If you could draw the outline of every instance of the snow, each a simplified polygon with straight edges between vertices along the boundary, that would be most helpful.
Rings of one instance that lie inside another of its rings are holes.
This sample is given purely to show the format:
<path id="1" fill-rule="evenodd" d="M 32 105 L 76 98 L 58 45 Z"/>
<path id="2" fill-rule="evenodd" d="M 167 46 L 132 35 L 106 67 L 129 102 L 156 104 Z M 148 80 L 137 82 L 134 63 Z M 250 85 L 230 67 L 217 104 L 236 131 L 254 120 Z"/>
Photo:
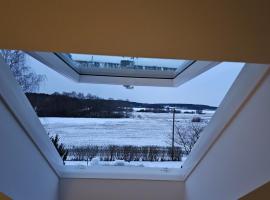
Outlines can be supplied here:
<path id="1" fill-rule="evenodd" d="M 100 162 L 100 159 L 97 157 L 93 158 L 91 161 L 91 165 L 94 166 L 98 166 Z"/>
<path id="2" fill-rule="evenodd" d="M 76 146 L 95 145 L 101 146 L 110 145 L 126 145 L 143 146 L 147 145 L 164 146 L 169 146 L 170 143 L 168 138 L 172 131 L 172 113 L 155 113 L 133 112 L 132 118 L 123 118 L 119 119 L 107 118 L 68 118 L 50 117 L 40 118 L 41 123 L 42 123 L 47 131 L 51 134 L 58 134 L 62 143 L 68 147 Z M 127 162 L 123 160 L 107 161 L 100 161 L 100 158 L 96 157 L 89 161 L 66 161 L 66 165 L 91 166 L 122 166 L 139 167 L 172 168 L 180 168 L 185 159 L 184 157 L 181 161 L 135 161 Z M 176 113 L 175 123 L 184 125 L 190 122 L 193 117 L 199 116 L 202 120 L 209 121 L 215 112 L 212 111 L 204 111 L 205 114 L 200 115 L 192 114 Z"/>
<path id="3" fill-rule="evenodd" d="M 128 162 L 121 160 L 117 160 L 115 161 L 100 161 L 96 162 L 95 160 L 94 164 L 92 161 L 88 163 L 88 166 L 121 166 L 140 167 L 161 168 L 180 168 L 183 163 L 183 161 L 165 161 L 161 162 L 155 161 L 157 162 L 145 161 L 132 161 Z M 87 161 L 65 161 L 66 165 L 72 165 L 83 166 L 87 166 Z"/>
<path id="4" fill-rule="evenodd" d="M 127 163 L 123 160 L 115 160 L 113 163 L 114 166 L 125 166 L 126 164 Z"/>
<path id="5" fill-rule="evenodd" d="M 109 145 L 128 145 L 143 146 L 148 145 L 165 146 L 169 146 L 168 137 L 172 130 L 172 113 L 149 113 L 133 112 L 133 118 L 123 118 L 119 119 L 107 118 L 68 118 L 50 117 L 40 118 L 41 123 L 42 123 L 47 131 L 52 135 L 57 134 L 60 136 L 60 141 L 69 147 L 75 146 L 96 145 L 100 146 Z M 176 116 L 176 123 L 187 124 L 197 114 L 188 114 L 178 113 Z M 198 115 L 204 120 L 210 120 L 214 112 L 207 111 L 202 115 Z"/>

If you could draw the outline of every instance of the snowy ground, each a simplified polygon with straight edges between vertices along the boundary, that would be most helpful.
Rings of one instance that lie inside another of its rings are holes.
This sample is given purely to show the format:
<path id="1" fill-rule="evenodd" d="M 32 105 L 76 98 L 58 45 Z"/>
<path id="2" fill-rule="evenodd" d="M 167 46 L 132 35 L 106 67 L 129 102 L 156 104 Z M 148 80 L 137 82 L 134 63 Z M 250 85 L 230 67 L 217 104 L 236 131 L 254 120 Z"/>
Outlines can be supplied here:
<path id="1" fill-rule="evenodd" d="M 132 118 L 116 119 L 92 118 L 40 118 L 41 123 L 42 123 L 47 131 L 51 134 L 58 134 L 60 137 L 60 141 L 69 147 L 75 146 L 96 145 L 100 146 L 109 145 L 128 145 L 143 146 L 147 145 L 166 146 L 170 145 L 169 139 L 168 139 L 172 131 L 172 113 L 148 113 L 134 112 Z M 177 161 L 156 162 L 144 161 L 136 161 L 126 162 L 121 160 L 115 161 L 100 161 L 95 158 L 91 162 L 81 161 L 66 161 L 66 165 L 76 165 L 91 166 L 95 165 L 110 166 L 127 166 L 146 167 L 169 168 L 180 168 L 183 163 L 185 158 L 181 162 Z M 199 115 L 193 114 L 180 114 L 176 114 L 176 124 L 185 124 L 190 122 L 192 118 Z M 210 111 L 206 112 L 204 110 L 205 114 L 199 116 L 204 120 L 209 121 L 215 112 Z"/>
<path id="2" fill-rule="evenodd" d="M 121 160 L 111 161 L 97 161 L 95 160 L 91 162 L 83 161 L 65 161 L 66 165 L 70 165 L 89 166 L 125 166 L 144 167 L 165 168 L 180 168 L 183 163 L 184 162 L 185 158 L 183 158 L 183 161 L 173 161 L 175 162 L 169 161 L 160 162 L 142 161 L 136 161 L 126 162 Z"/>
<path id="3" fill-rule="evenodd" d="M 70 147 L 74 146 L 95 145 L 99 146 L 112 144 L 117 145 L 131 145 L 142 146 L 147 145 L 168 146 L 168 137 L 172 131 L 172 113 L 144 113 L 134 112 L 132 118 L 115 119 L 93 118 L 56 118 L 52 117 L 40 118 L 41 123 L 42 123 L 47 131 L 51 134 L 59 134 L 61 142 Z M 196 114 L 176 114 L 176 123 L 180 124 L 184 124 L 190 121 Z M 203 119 L 210 120 L 214 112 L 208 112 L 205 114 L 199 116 Z"/>

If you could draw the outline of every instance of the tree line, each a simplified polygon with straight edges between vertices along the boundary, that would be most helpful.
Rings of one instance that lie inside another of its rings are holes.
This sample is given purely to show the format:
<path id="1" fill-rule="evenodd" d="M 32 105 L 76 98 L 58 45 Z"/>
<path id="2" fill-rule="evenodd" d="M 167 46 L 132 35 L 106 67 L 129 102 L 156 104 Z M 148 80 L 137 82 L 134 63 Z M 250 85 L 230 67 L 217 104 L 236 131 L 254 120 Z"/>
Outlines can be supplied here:
<path id="1" fill-rule="evenodd" d="M 55 93 L 51 95 L 47 94 L 27 93 L 26 95 L 36 112 L 39 117 L 81 117 L 104 118 L 129 118 L 133 108 L 122 106 L 118 101 L 95 98 L 80 98 L 77 96 L 72 96 L 64 94 Z"/>
<path id="2" fill-rule="evenodd" d="M 68 160 L 81 161 L 91 161 L 95 157 L 99 157 L 101 161 L 108 161 L 123 160 L 128 162 L 133 161 L 172 161 L 171 153 L 172 153 L 171 147 L 147 146 L 139 146 L 127 145 L 121 146 L 117 145 L 99 146 L 92 145 L 86 146 L 75 147 L 68 149 Z M 174 147 L 174 156 L 173 161 L 181 161 L 183 155 L 182 151 L 180 147 Z"/>
<path id="3" fill-rule="evenodd" d="M 155 112 L 159 113 L 164 112 L 170 112 L 169 106 L 174 105 L 179 107 L 200 110 L 207 109 L 215 109 L 215 107 L 205 106 L 206 105 L 183 104 L 152 104 L 132 102 L 125 100 L 103 99 L 93 95 L 89 94 L 85 95 L 82 93 L 71 92 L 67 92 L 59 93 L 56 92 L 52 94 L 32 93 L 25 93 L 36 112 L 39 117 L 74 117 L 109 118 L 129 118 L 134 107 L 142 108 L 139 112 Z"/>

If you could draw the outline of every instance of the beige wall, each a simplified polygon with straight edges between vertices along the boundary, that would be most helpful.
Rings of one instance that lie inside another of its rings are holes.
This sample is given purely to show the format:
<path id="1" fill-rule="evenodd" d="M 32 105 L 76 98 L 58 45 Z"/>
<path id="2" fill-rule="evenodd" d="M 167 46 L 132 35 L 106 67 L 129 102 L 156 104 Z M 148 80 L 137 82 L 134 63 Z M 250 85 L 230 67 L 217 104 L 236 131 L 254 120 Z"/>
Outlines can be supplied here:
<path id="1" fill-rule="evenodd" d="M 210 200 L 214 199 L 225 200 L 236 199 L 241 197 L 270 180 L 270 156 L 269 158 L 270 147 L 269 143 L 270 139 L 270 123 L 269 119 L 270 109 L 270 94 L 269 90 L 270 86 L 270 78 L 269 74 L 260 87 L 243 108 L 235 119 L 225 131 L 213 146 L 186 181 L 186 199 L 190 200 L 205 199 Z"/>
<path id="2" fill-rule="evenodd" d="M 4 193 L 15 200 L 58 200 L 58 178 L 41 155 L 40 153 L 26 134 L 3 103 L 0 97 L 0 191 Z"/>
<path id="3" fill-rule="evenodd" d="M 60 184 L 60 192 L 61 200 L 78 200 L 76 199 L 85 200 L 119 200 L 123 199 L 128 200 L 184 200 L 184 182 L 168 181 L 158 181 L 136 180 L 125 180 L 85 179 L 61 179 Z"/>
<path id="4" fill-rule="evenodd" d="M 258 200 L 269 199 L 270 195 L 270 182 L 267 183 L 262 186 L 261 186 L 255 190 L 249 193 L 243 197 L 240 198 L 240 200 Z"/>
<path id="5" fill-rule="evenodd" d="M 217 1 L 206 0 L 202 1 L 172 0 L 116 0 L 112 1 L 92 0 L 63 0 L 29 1 L 14 0 L 10 1 L 1 1 L 0 14 L 0 23 L 2 27 L 0 34 L 0 48 L 5 48 L 47 51 L 74 52 L 99 54 L 151 57 L 181 58 L 182 59 L 244 61 L 259 63 L 269 63 L 270 29 L 269 23 L 270 15 L 269 9 L 270 1 L 225 0 Z"/>

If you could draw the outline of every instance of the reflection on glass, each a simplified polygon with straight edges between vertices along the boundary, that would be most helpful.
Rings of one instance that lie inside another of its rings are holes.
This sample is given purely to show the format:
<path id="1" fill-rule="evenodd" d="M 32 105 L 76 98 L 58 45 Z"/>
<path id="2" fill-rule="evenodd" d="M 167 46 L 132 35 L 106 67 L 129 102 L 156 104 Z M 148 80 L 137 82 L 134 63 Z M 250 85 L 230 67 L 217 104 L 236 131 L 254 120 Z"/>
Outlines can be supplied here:
<path id="1" fill-rule="evenodd" d="M 130 57 L 116 56 L 111 56 L 83 54 L 75 54 L 61 53 L 60 56 L 70 63 L 75 70 L 82 74 L 111 75 L 133 76 L 137 76 L 142 77 L 148 75 L 148 77 L 159 77 L 172 78 L 179 72 L 191 63 L 192 61 L 187 60 L 171 59 L 149 58 Z M 140 74 L 141 71 L 144 74 Z M 115 74 L 112 72 L 117 72 Z"/>

